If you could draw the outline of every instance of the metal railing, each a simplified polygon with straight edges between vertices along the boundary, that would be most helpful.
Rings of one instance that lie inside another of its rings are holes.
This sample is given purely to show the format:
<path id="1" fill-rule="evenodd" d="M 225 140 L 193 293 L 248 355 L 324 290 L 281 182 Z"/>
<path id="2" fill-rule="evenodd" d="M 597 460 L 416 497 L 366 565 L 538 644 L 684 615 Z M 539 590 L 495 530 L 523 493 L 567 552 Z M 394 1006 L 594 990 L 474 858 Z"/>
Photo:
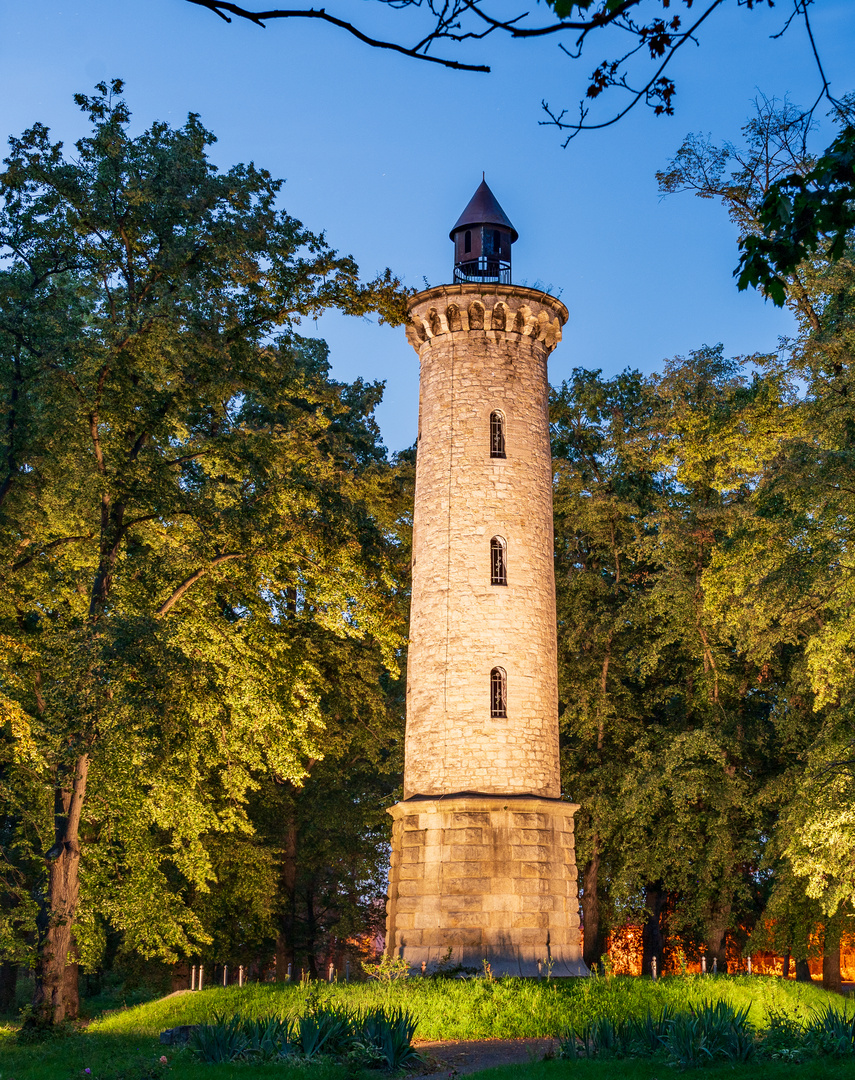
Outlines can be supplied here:
<path id="1" fill-rule="evenodd" d="M 495 257 L 482 256 L 477 259 L 456 264 L 454 268 L 454 283 L 493 281 L 502 284 L 511 284 L 511 261 L 500 260 Z"/>

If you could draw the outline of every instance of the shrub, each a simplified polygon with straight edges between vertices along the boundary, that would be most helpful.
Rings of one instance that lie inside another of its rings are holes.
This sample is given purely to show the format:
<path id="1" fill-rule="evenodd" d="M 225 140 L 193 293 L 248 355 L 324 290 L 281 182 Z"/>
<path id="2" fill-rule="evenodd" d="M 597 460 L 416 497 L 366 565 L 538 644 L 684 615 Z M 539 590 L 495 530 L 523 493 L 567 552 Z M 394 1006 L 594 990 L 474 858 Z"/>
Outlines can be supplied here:
<path id="1" fill-rule="evenodd" d="M 202 1062 L 214 1064 L 234 1062 L 267 1062 L 290 1057 L 310 1061 L 323 1057 L 339 1058 L 359 1067 L 383 1066 L 393 1071 L 410 1066 L 421 1060 L 411 1043 L 417 1023 L 408 1012 L 400 1008 L 390 1009 L 378 1008 L 362 1015 L 355 1015 L 342 1008 L 312 1005 L 309 1011 L 295 1021 L 273 1016 L 252 1019 L 236 1015 L 228 1019 L 215 1015 L 212 1022 L 199 1025 L 192 1036 L 192 1048 Z"/>

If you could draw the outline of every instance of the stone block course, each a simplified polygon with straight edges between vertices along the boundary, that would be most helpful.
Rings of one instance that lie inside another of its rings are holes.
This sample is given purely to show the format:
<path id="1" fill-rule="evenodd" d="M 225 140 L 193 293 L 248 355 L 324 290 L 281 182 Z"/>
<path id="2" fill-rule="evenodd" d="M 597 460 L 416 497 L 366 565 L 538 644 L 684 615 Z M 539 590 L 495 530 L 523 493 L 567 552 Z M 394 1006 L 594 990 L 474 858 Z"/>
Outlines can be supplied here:
<path id="1" fill-rule="evenodd" d="M 387 953 L 405 956 L 415 967 L 440 961 L 451 947 L 454 960 L 479 969 L 486 958 L 496 974 L 536 975 L 538 963 L 551 958 L 556 975 L 585 974 L 579 939 L 572 804 L 560 800 L 557 700 L 557 659 L 552 514 L 552 468 L 549 439 L 547 361 L 568 314 L 562 304 L 542 292 L 513 286 L 467 284 L 430 289 L 411 298 L 408 337 L 421 359 L 420 403 L 412 561 L 413 576 L 408 670 L 404 800 L 390 811 L 394 819 L 387 924 Z M 491 670 L 505 672 L 507 715 L 491 716 Z M 506 584 L 491 582 L 491 538 L 500 537 L 505 551 Z M 491 457 L 491 414 L 502 417 L 505 457 Z"/>
<path id="2" fill-rule="evenodd" d="M 405 797 L 471 791 L 536 794 L 554 798 L 559 794 L 551 486 L 546 359 L 558 339 L 566 311 L 559 302 L 533 290 L 491 285 L 489 295 L 472 287 L 491 311 L 500 301 L 509 307 L 508 327 L 520 312 L 522 330 L 448 331 L 442 317 L 453 286 L 431 291 L 413 300 L 413 339 L 421 358 L 420 433 L 417 464 L 413 580 L 405 782 Z M 498 665 L 507 670 L 508 718 L 490 718 L 489 671 Z M 507 543 L 508 586 L 490 586 L 489 540 L 499 534 Z M 496 410 L 505 417 L 507 458 L 489 457 L 489 417 Z"/>
<path id="3" fill-rule="evenodd" d="M 537 962 L 551 956 L 556 974 L 584 974 L 579 938 L 575 865 L 565 863 L 564 839 L 576 805 L 558 800 L 504 796 L 459 795 L 399 804 L 390 811 L 394 819 L 393 846 L 403 833 L 400 818 L 420 806 L 419 822 L 432 821 L 426 833 L 443 841 L 433 847 L 444 854 L 431 865 L 431 878 L 409 878 L 410 866 L 421 872 L 427 864 L 415 858 L 417 849 L 400 846 L 399 873 L 390 879 L 386 945 L 393 954 L 406 956 L 416 968 L 437 963 L 451 946 L 454 960 L 479 969 L 486 957 L 496 973 L 537 975 Z M 517 844 L 531 822 L 515 827 L 520 803 L 538 811 L 542 845 Z M 456 845 L 445 842 L 459 833 L 460 814 L 480 814 L 480 844 Z M 457 862 L 450 856 L 456 847 L 464 848 L 467 858 Z M 519 849 L 538 857 L 532 862 L 515 856 Z M 405 916 L 404 924 L 399 923 L 399 912 Z"/>

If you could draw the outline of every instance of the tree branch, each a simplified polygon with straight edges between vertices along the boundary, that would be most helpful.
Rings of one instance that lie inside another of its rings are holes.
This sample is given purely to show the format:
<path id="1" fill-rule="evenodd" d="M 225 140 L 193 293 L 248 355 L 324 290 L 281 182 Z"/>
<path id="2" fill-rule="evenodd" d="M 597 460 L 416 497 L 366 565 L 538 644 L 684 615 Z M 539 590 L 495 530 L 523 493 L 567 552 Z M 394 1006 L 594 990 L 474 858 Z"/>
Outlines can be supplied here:
<path id="1" fill-rule="evenodd" d="M 361 31 L 351 23 L 333 16 L 323 9 L 273 9 L 255 12 L 224 0 L 187 0 L 185 1 L 207 9 L 218 15 L 226 22 L 231 22 L 230 15 L 249 21 L 262 28 L 266 27 L 264 22 L 276 19 L 313 19 L 325 21 L 346 31 L 364 43 L 376 48 L 391 50 L 418 60 L 436 64 L 453 69 L 485 73 L 489 73 L 491 69 L 488 65 L 476 65 L 432 56 L 416 50 L 421 46 L 409 47 L 371 37 Z M 435 38 L 433 34 L 427 39 L 428 43 Z"/>
<path id="2" fill-rule="evenodd" d="M 79 541 L 92 540 L 93 534 L 89 534 L 85 534 L 69 536 L 56 539 L 40 547 L 30 555 L 18 561 L 12 565 L 11 570 L 16 571 L 25 567 L 39 556 L 52 549 L 67 543 L 71 543 Z"/>
<path id="3" fill-rule="evenodd" d="M 225 553 L 216 557 L 207 565 L 197 570 L 183 581 L 164 604 L 157 610 L 156 616 L 164 616 L 185 594 L 193 585 L 211 570 L 222 563 L 247 556 L 247 552 L 240 551 L 238 552 Z"/>

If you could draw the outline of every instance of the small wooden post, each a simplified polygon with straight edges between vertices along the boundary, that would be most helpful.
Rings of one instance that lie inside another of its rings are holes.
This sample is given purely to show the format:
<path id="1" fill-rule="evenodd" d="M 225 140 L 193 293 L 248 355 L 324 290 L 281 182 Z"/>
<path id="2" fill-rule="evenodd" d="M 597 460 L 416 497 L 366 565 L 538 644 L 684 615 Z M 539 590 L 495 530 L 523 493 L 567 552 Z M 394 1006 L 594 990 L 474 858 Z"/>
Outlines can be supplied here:
<path id="1" fill-rule="evenodd" d="M 202 991 L 203 985 L 203 980 L 204 966 L 199 964 L 198 975 L 198 990 Z"/>
<path id="2" fill-rule="evenodd" d="M 330 963 L 329 967 L 328 976 L 328 982 L 332 983 L 334 981 L 335 967 L 333 963 Z"/>
<path id="3" fill-rule="evenodd" d="M 423 976 L 426 974 L 426 961 L 422 961 L 421 966 L 421 972 Z"/>
<path id="4" fill-rule="evenodd" d="M 348 959 L 345 964 L 345 979 L 346 983 L 349 983 L 350 969 L 350 962 Z"/>
<path id="5" fill-rule="evenodd" d="M 223 970 L 223 986 L 226 987 L 228 986 L 228 965 L 224 965 Z"/>
<path id="6" fill-rule="evenodd" d="M 717 974 L 717 957 L 713 958 L 712 972 L 713 974 Z"/>
<path id="7" fill-rule="evenodd" d="M 538 968 L 538 978 L 542 980 L 542 961 L 538 960 L 537 964 Z"/>
<path id="8" fill-rule="evenodd" d="M 238 983 L 239 987 L 243 988 L 244 978 L 244 966 L 239 964 L 238 975 Z"/>
<path id="9" fill-rule="evenodd" d="M 191 982 L 190 987 L 191 991 L 196 991 L 196 965 L 192 965 L 191 970 Z"/>
<path id="10" fill-rule="evenodd" d="M 290 982 L 292 975 L 292 966 L 290 962 L 287 967 L 287 972 L 286 981 Z"/>
<path id="11" fill-rule="evenodd" d="M 701 971 L 703 975 L 707 975 L 707 960 L 705 954 L 701 959 Z"/>
<path id="12" fill-rule="evenodd" d="M 752 957 L 749 955 L 747 959 L 747 972 L 750 977 L 752 974 Z"/>
<path id="13" fill-rule="evenodd" d="M 658 968 L 656 955 L 653 955 L 651 963 L 651 967 L 652 977 L 653 981 L 656 981 L 658 977 L 658 973 L 657 968 Z"/>

